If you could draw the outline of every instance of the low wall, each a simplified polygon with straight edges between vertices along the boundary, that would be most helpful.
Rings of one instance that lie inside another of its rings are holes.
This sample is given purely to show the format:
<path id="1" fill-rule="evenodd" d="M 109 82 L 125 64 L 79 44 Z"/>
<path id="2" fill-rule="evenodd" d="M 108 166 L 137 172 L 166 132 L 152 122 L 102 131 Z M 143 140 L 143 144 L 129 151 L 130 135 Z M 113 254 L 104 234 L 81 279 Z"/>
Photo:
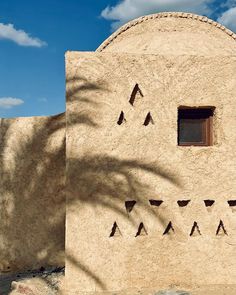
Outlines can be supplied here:
<path id="1" fill-rule="evenodd" d="M 65 197 L 64 193 L 65 177 L 65 115 L 61 114 L 50 117 L 38 117 L 7 119 L 0 119 L 0 232 L 0 272 L 13 272 L 17 270 L 30 269 L 48 266 L 57 266 L 64 265 L 64 247 Z"/>

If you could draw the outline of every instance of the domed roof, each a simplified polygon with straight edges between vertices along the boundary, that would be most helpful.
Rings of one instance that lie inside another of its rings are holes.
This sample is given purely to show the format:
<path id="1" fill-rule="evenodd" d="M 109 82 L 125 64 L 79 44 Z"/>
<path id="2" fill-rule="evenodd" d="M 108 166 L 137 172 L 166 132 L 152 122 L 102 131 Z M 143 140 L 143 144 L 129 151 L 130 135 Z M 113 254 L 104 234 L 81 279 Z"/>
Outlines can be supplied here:
<path id="1" fill-rule="evenodd" d="M 236 55 L 236 34 L 220 24 L 203 16 L 187 13 L 167 12 L 169 13 L 160 13 L 141 17 L 126 24 L 119 29 L 103 42 L 97 50 L 97 52 L 142 53 L 151 54 L 192 55 L 201 55 L 205 56 L 218 55 Z"/>

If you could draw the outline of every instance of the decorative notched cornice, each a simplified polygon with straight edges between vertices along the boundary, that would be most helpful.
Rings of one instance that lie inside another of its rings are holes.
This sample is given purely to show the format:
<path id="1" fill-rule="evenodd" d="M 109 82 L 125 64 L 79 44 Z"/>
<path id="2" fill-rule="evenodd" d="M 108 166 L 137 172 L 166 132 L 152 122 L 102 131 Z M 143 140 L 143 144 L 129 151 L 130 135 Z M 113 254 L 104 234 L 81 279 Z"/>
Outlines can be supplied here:
<path id="1" fill-rule="evenodd" d="M 108 46 L 120 35 L 132 27 L 149 20 L 163 18 L 171 17 L 180 18 L 185 18 L 192 19 L 198 21 L 207 23 L 221 30 L 231 37 L 236 41 L 236 34 L 221 24 L 206 17 L 190 13 L 176 12 L 162 12 L 164 13 L 159 13 L 146 16 L 143 16 L 132 21 L 131 21 L 124 25 L 115 32 L 98 47 L 96 51 L 101 52 Z"/>

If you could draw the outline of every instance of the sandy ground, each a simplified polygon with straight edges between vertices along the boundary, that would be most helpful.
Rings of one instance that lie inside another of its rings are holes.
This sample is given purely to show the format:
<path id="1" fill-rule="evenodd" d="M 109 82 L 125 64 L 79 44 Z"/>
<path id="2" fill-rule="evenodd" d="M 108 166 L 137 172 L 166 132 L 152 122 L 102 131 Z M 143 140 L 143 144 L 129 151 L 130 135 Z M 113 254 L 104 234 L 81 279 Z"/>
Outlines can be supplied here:
<path id="1" fill-rule="evenodd" d="M 187 287 L 185 292 L 183 288 L 181 288 L 170 290 L 159 290 L 158 292 L 158 288 L 155 290 L 150 290 L 134 291 L 132 290 L 128 291 L 128 290 L 121 292 L 113 292 L 99 293 L 96 295 L 236 295 L 236 285 L 227 286 L 223 285 L 218 285 L 214 286 L 196 286 L 191 288 L 191 290 L 190 291 Z M 92 295 L 91 293 L 89 294 L 82 294 L 82 293 L 78 295 Z"/>
<path id="2" fill-rule="evenodd" d="M 64 284 L 64 268 L 58 268 L 56 269 L 52 269 L 33 271 L 23 272 L 15 274 L 0 274 L 0 295 L 57 295 L 65 295 Z M 113 291 L 113 292 L 86 293 L 81 293 L 77 295 L 236 295 L 236 285 L 215 285 L 213 286 L 197 286 L 189 288 L 178 288 L 170 290 L 161 290 L 158 288 L 154 290 L 147 289 L 142 291 L 128 290 L 117 292 Z M 73 291 L 70 293 L 74 295 Z"/>

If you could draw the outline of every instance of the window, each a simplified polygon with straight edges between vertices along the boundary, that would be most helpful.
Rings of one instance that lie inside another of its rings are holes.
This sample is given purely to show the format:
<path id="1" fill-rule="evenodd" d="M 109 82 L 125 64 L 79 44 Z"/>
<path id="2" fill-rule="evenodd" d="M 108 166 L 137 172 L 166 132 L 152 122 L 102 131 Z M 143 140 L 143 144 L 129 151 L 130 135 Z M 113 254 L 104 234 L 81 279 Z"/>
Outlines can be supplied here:
<path id="1" fill-rule="evenodd" d="M 178 145 L 183 146 L 207 146 L 212 145 L 212 120 L 214 111 L 214 107 L 205 107 L 197 108 L 183 107 L 178 108 Z"/>

